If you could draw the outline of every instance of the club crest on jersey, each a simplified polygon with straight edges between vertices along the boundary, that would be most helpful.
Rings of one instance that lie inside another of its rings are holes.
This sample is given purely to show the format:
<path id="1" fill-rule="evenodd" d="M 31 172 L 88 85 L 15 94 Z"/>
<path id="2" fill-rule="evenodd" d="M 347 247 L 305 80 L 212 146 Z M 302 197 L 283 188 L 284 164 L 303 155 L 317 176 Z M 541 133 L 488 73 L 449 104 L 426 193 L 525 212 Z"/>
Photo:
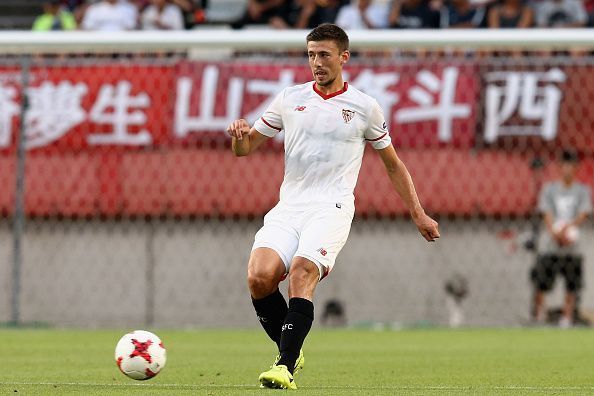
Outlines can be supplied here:
<path id="1" fill-rule="evenodd" d="M 296 106 L 294 110 L 297 111 L 301 112 L 305 110 L 306 108 L 306 106 Z"/>
<path id="2" fill-rule="evenodd" d="M 327 255 L 327 251 L 322 247 L 316 250 L 323 256 L 326 256 Z"/>
<path id="3" fill-rule="evenodd" d="M 345 123 L 348 123 L 354 118 L 355 112 L 351 110 L 342 109 L 342 115 Z"/>

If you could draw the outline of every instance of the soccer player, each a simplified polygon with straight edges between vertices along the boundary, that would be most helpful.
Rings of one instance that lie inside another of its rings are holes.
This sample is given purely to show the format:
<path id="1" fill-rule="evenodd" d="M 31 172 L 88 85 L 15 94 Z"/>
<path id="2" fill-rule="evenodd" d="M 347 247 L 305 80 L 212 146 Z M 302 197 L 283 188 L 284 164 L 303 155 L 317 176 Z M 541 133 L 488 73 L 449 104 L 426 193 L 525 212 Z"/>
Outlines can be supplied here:
<path id="1" fill-rule="evenodd" d="M 343 81 L 342 67 L 350 58 L 348 36 L 341 28 L 333 24 L 321 24 L 307 35 L 307 52 L 314 81 L 284 89 L 272 102 L 262 117 L 251 128 L 244 119 L 233 121 L 227 130 L 232 139 L 232 150 L 236 156 L 248 156 L 264 142 L 284 129 L 285 159 L 285 175 L 280 191 L 280 202 L 265 216 L 263 227 L 257 232 L 248 265 L 248 284 L 256 314 L 265 331 L 278 346 L 279 354 L 271 369 L 261 374 L 259 378 L 262 387 L 297 389 L 292 375 L 303 367 L 304 360 L 301 348 L 313 322 L 314 314 L 313 295 L 318 282 L 332 270 L 336 257 L 347 240 L 354 212 L 354 190 L 366 142 L 370 143 L 378 152 L 385 165 L 389 177 L 396 191 L 405 202 L 419 231 L 428 242 L 439 238 L 438 224 L 425 213 L 419 201 L 410 175 L 393 148 L 380 106 L 375 100 Z M 289 306 L 277 286 L 286 276 L 289 283 Z"/>

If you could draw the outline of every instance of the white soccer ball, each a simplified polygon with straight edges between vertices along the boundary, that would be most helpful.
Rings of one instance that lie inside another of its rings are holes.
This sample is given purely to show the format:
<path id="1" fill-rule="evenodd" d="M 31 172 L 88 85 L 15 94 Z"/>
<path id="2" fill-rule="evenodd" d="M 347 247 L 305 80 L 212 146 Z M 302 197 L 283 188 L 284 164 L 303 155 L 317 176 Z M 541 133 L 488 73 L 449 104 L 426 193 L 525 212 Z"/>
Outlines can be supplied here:
<path id="1" fill-rule="evenodd" d="M 166 362 L 166 350 L 162 342 L 158 336 L 150 332 L 141 330 L 135 330 L 135 331 L 125 334 L 116 345 L 115 354 L 116 363 L 123 374 L 135 380 L 146 380 L 154 377 L 162 370 Z"/>
<path id="2" fill-rule="evenodd" d="M 574 244 L 579 238 L 579 230 L 576 226 L 572 225 L 568 227 L 567 228 L 565 234 L 566 237 L 571 244 Z M 567 223 L 562 221 L 558 221 L 554 223 L 553 228 L 554 232 L 559 232 L 561 229 L 565 227 Z"/>

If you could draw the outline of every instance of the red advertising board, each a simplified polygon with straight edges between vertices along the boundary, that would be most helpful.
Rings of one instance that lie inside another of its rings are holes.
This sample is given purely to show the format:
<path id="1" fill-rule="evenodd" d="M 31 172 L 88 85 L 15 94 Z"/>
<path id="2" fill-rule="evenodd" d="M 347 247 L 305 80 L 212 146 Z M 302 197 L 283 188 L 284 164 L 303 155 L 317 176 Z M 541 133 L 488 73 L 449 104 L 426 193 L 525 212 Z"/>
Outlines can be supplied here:
<path id="1" fill-rule="evenodd" d="M 27 157 L 26 190 L 26 211 L 33 215 L 95 216 L 100 215 L 234 215 L 261 214 L 276 202 L 282 175 L 282 140 L 275 140 L 250 159 L 232 158 L 224 129 L 235 118 L 258 119 L 268 104 L 284 87 L 308 81 L 311 76 L 307 65 L 295 63 L 231 62 L 174 62 L 169 65 L 130 60 L 123 64 L 112 62 L 105 64 L 33 67 L 28 91 L 29 108 L 25 116 Z M 409 165 L 422 200 L 432 212 L 459 214 L 527 214 L 532 208 L 536 193 L 529 161 L 536 152 L 557 150 L 562 147 L 576 147 L 587 157 L 594 153 L 594 112 L 590 111 L 594 88 L 589 65 L 528 68 L 502 67 L 467 61 L 422 61 L 376 64 L 354 63 L 344 70 L 350 84 L 375 98 L 383 109 L 397 150 Z M 18 68 L 2 67 L 0 73 L 0 208 L 4 214 L 12 212 L 13 203 L 16 142 L 23 93 Z M 359 214 L 404 214 L 404 207 L 391 190 L 378 159 L 366 157 L 356 192 Z M 591 176 L 591 163 L 583 175 Z"/>

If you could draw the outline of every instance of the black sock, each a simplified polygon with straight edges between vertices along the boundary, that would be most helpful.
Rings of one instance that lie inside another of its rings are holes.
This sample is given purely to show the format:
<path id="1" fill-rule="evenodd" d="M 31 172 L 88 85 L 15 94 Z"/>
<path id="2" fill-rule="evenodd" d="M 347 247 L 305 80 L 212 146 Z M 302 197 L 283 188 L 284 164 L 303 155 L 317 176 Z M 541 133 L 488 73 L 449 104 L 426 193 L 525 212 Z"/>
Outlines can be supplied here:
<path id="1" fill-rule="evenodd" d="M 285 320 L 288 311 L 287 302 L 278 288 L 275 292 L 261 299 L 251 299 L 259 320 L 262 326 L 271 339 L 275 342 L 280 350 L 281 330 Z"/>
<path id="2" fill-rule="evenodd" d="M 306 299 L 300 298 L 291 298 L 289 301 L 289 309 L 282 329 L 280 347 L 281 357 L 278 364 L 287 366 L 288 370 L 293 373 L 295 363 L 299 356 L 300 350 L 309 331 L 312 325 L 314 317 L 314 306 L 312 302 Z"/>

